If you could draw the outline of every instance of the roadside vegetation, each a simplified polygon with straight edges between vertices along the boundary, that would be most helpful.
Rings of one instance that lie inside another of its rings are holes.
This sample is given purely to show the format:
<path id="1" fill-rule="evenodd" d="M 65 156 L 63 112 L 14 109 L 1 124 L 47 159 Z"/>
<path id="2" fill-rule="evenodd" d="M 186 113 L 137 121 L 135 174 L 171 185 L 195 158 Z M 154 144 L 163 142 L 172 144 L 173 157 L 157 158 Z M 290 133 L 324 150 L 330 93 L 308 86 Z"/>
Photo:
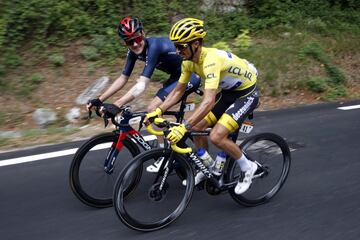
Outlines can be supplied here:
<path id="1" fill-rule="evenodd" d="M 87 62 L 87 73 L 90 77 L 99 69 L 106 68 L 111 75 L 120 58 L 125 58 L 126 48 L 116 35 L 116 27 L 119 19 L 127 15 L 136 15 L 141 18 L 148 36 L 167 36 L 172 24 L 180 18 L 190 16 L 204 19 L 208 30 L 205 45 L 212 46 L 231 51 L 254 63 L 260 73 L 259 85 L 264 95 L 276 97 L 289 94 L 293 91 L 308 90 L 318 94 L 319 98 L 325 100 L 336 100 L 340 98 L 354 98 L 349 88 L 354 84 L 360 85 L 360 79 L 350 79 L 351 68 L 344 69 L 347 65 L 343 60 L 347 56 L 360 57 L 360 0 L 246 0 L 244 6 L 237 6 L 231 11 L 223 11 L 223 1 L 206 1 L 214 4 L 209 7 L 203 4 L 204 1 L 182 0 L 155 0 L 151 1 L 139 0 L 29 0 L 27 1 L 4 1 L 0 3 L 0 95 L 5 95 L 40 105 L 46 104 L 45 100 L 34 97 L 33 93 L 48 81 L 47 75 L 40 71 L 42 67 L 55 69 L 55 73 L 62 77 L 67 62 L 74 58 Z M 0 125 L 21 123 L 24 119 L 14 107 L 0 113 Z M 161 72 L 155 71 L 154 80 L 161 81 L 167 77 Z M 70 55 L 66 52 L 75 45 L 75 51 Z"/>

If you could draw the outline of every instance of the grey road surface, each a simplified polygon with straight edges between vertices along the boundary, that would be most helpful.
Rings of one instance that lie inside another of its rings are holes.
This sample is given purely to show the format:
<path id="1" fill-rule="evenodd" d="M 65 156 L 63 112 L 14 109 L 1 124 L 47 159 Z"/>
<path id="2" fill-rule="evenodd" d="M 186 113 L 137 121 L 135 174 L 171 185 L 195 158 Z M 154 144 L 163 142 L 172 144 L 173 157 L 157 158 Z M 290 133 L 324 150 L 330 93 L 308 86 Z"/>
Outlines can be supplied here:
<path id="1" fill-rule="evenodd" d="M 103 209 L 96 209 L 86 206 L 76 199 L 69 188 L 68 177 L 68 170 L 73 155 L 59 157 L 38 161 L 0 167 L 0 240 L 71 239 L 140 239 L 205 239 L 284 239 L 325 239 L 329 240 L 346 239 L 360 239 L 360 108 L 346 111 L 336 109 L 341 105 L 336 103 L 317 105 L 292 109 L 255 113 L 255 129 L 252 134 L 263 132 L 274 132 L 284 137 L 292 149 L 292 165 L 287 181 L 279 194 L 267 204 L 252 208 L 241 207 L 226 194 L 211 196 L 204 191 L 196 191 L 185 213 L 175 222 L 164 229 L 150 233 L 141 233 L 130 230 L 119 221 L 113 208 Z M 80 146 L 81 142 L 77 142 L 0 154 L 0 160 L 72 148 Z M 344 105 L 357 105 L 359 101 L 342 104 Z"/>

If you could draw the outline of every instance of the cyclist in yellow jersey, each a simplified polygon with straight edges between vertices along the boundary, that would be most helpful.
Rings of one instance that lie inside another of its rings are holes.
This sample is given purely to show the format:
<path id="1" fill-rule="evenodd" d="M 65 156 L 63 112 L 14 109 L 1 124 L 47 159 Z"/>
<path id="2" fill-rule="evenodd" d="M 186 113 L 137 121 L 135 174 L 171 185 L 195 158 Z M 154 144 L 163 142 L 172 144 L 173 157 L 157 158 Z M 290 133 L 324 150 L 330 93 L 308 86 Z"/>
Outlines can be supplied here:
<path id="1" fill-rule="evenodd" d="M 203 39 L 206 35 L 204 28 L 203 21 L 193 18 L 186 18 L 175 23 L 170 32 L 170 39 L 175 45 L 178 54 L 182 56 L 184 60 L 182 64 L 181 75 L 178 84 L 161 105 L 153 112 L 147 113 L 147 118 L 152 118 L 160 115 L 176 103 L 181 98 L 192 73 L 197 73 L 205 82 L 204 86 L 205 90 L 203 99 L 200 105 L 185 123 L 171 128 L 167 137 L 171 141 L 176 143 L 180 140 L 188 130 L 203 130 L 209 127 L 213 127 L 210 136 L 212 143 L 232 157 L 236 159 L 243 173 L 240 177 L 235 189 L 235 193 L 241 194 L 248 190 L 251 184 L 253 176 L 257 169 L 257 164 L 248 160 L 239 147 L 227 136 L 238 129 L 249 114 L 253 112 L 257 105 L 259 100 L 258 91 L 256 87 L 257 71 L 253 64 L 244 59 L 242 59 L 231 53 L 213 48 L 207 48 L 202 46 Z M 206 137 L 193 137 L 196 147 L 208 148 Z M 195 177 L 195 185 L 205 179 L 204 175 L 200 170 Z"/>

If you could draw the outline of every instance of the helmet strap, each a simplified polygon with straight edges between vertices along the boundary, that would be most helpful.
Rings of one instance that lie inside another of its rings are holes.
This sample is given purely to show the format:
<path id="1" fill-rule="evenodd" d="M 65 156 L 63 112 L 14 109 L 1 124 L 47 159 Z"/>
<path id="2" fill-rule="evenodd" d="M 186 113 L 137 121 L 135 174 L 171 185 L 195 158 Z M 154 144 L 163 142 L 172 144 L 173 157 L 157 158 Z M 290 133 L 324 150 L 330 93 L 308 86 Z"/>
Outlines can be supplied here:
<path id="1" fill-rule="evenodd" d="M 193 49 L 192 45 L 191 43 L 189 47 L 190 47 L 191 56 L 189 60 L 193 61 L 191 60 L 193 60 L 195 55 L 199 49 L 199 46 L 196 47 L 198 48 Z"/>
<path id="2" fill-rule="evenodd" d="M 194 50 L 192 46 L 192 44 L 190 44 L 189 49 L 190 47 L 191 55 L 191 56 L 189 60 L 193 60 L 194 56 L 197 52 L 199 48 L 198 46 L 195 50 Z"/>

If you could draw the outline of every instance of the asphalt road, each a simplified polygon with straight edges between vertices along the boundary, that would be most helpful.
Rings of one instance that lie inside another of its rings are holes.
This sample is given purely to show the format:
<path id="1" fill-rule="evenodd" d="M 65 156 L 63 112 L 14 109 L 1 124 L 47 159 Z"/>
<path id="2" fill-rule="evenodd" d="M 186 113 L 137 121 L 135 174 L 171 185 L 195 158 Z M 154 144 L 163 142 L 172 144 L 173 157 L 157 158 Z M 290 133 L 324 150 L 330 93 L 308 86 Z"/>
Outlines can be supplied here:
<path id="1" fill-rule="evenodd" d="M 72 155 L 0 167 L 0 240 L 15 239 L 147 239 L 278 239 L 328 239 L 360 239 L 360 162 L 360 109 L 344 111 L 337 109 L 340 104 L 326 104 L 292 109 L 255 113 L 255 129 L 252 134 L 263 132 L 273 132 L 285 137 L 293 151 L 291 169 L 287 181 L 279 194 L 267 204 L 252 208 L 241 207 L 226 194 L 211 196 L 204 191 L 196 191 L 186 211 L 178 220 L 164 229 L 150 233 L 141 233 L 130 230 L 119 221 L 113 208 L 97 210 L 84 205 L 74 197 L 69 187 L 68 178 L 68 171 Z M 0 154 L 0 161 L 12 158 L 72 148 L 80 146 L 81 142 L 77 142 Z M 344 105 L 360 104 L 360 101 L 355 101 Z"/>

